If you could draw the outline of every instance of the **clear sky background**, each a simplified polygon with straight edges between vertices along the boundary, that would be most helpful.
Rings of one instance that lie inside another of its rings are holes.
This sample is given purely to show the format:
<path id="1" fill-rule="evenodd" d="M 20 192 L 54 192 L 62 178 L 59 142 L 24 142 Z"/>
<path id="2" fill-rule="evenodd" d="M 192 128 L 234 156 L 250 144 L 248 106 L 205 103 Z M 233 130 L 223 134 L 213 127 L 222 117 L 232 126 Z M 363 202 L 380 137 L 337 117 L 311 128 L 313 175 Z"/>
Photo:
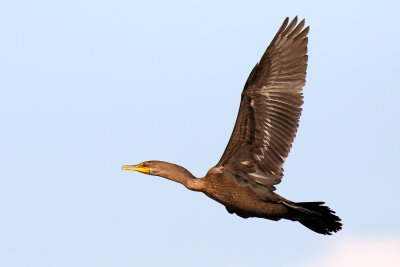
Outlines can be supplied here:
<path id="1" fill-rule="evenodd" d="M 0 13 L 0 266 L 77 266 L 238 266 L 393 266 L 400 261 L 399 165 L 400 135 L 400 30 L 398 1 L 263 1 L 1 1 Z M 218 161 L 229 139 L 237 114 L 241 91 L 248 75 L 270 42 L 286 16 L 305 18 L 311 29 L 309 36 L 309 63 L 304 108 L 297 137 L 285 166 L 285 177 L 276 192 L 294 201 L 325 201 L 343 220 L 344 230 L 332 236 L 318 235 L 298 223 L 287 221 L 276 222 L 260 219 L 244 219 L 228 214 L 223 206 L 201 194 L 189 191 L 180 185 L 161 178 L 120 170 L 122 165 L 157 159 L 181 164 L 201 178 Z"/>

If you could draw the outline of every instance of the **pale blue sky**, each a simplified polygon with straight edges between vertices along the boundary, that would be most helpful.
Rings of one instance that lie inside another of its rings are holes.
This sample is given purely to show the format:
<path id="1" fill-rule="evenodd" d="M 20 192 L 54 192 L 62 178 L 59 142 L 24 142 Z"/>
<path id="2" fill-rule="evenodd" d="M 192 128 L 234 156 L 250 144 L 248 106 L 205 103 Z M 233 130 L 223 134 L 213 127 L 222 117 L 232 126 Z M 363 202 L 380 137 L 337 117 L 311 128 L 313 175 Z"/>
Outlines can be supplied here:
<path id="1" fill-rule="evenodd" d="M 399 100 L 400 44 L 399 1 L 337 1 L 329 3 L 304 1 L 4 1 L 0 4 L 0 163 L 0 266 L 283 266 L 306 266 L 310 259 L 330 253 L 329 249 L 341 240 L 374 237 L 389 237 L 400 243 L 399 187 L 400 115 Z M 285 176 L 277 192 L 294 201 L 325 201 L 343 220 L 344 230 L 331 237 L 316 234 L 297 223 L 286 221 L 274 222 L 261 219 L 243 219 L 227 213 L 224 207 L 201 194 L 186 190 L 183 186 L 160 178 L 120 170 L 121 165 L 155 159 L 181 164 L 198 176 L 203 176 L 219 159 L 229 139 L 237 113 L 241 90 L 250 71 L 262 54 L 286 16 L 305 18 L 311 29 L 309 36 L 309 62 L 304 109 L 297 138 L 285 166 Z"/>

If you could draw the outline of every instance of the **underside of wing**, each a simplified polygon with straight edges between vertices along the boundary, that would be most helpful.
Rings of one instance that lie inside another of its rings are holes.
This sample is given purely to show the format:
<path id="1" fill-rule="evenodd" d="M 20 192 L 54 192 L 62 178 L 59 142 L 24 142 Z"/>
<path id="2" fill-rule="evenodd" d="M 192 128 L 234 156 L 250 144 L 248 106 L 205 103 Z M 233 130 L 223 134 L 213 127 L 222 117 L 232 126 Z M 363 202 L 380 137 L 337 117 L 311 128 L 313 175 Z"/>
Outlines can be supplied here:
<path id="1" fill-rule="evenodd" d="M 258 64 L 253 69 L 246 83 L 242 94 L 240 107 L 236 123 L 229 142 L 223 155 L 217 166 L 224 166 L 224 170 L 229 172 L 238 179 L 245 179 L 265 186 L 273 190 L 275 184 L 279 183 L 283 175 L 283 165 L 291 147 L 297 131 L 303 100 L 302 89 L 305 83 L 307 64 L 307 48 L 309 27 L 303 28 L 306 21 L 302 20 L 298 25 L 296 16 L 289 24 L 287 17 Z"/>

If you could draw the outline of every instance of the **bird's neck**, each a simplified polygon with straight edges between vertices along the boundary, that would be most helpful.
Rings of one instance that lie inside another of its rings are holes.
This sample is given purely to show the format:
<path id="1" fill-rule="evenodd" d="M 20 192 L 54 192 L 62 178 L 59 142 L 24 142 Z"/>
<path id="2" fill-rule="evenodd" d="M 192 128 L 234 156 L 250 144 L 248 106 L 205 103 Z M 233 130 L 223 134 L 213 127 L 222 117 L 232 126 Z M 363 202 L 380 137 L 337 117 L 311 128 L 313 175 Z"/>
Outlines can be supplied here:
<path id="1" fill-rule="evenodd" d="M 204 187 L 204 180 L 202 179 L 197 178 L 190 173 L 187 169 L 178 165 L 166 162 L 162 162 L 162 164 L 164 168 L 160 168 L 159 172 L 154 175 L 156 175 L 182 184 L 189 189 L 195 191 L 202 191 Z"/>

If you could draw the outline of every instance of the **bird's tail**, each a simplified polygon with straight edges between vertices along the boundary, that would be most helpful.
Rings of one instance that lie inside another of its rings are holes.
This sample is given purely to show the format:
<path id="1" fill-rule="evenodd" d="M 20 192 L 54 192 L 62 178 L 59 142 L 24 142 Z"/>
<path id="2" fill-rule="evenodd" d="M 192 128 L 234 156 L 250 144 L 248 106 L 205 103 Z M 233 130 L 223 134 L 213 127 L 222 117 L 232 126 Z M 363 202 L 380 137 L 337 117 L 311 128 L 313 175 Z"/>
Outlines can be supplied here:
<path id="1" fill-rule="evenodd" d="M 327 206 L 323 206 L 324 202 L 293 202 L 289 204 L 287 203 L 284 204 L 286 205 L 295 211 L 294 220 L 298 221 L 305 226 L 315 232 L 326 235 L 330 235 L 334 232 L 336 232 L 342 229 L 342 225 L 341 220 L 338 216 L 336 216 L 334 211 Z"/>

